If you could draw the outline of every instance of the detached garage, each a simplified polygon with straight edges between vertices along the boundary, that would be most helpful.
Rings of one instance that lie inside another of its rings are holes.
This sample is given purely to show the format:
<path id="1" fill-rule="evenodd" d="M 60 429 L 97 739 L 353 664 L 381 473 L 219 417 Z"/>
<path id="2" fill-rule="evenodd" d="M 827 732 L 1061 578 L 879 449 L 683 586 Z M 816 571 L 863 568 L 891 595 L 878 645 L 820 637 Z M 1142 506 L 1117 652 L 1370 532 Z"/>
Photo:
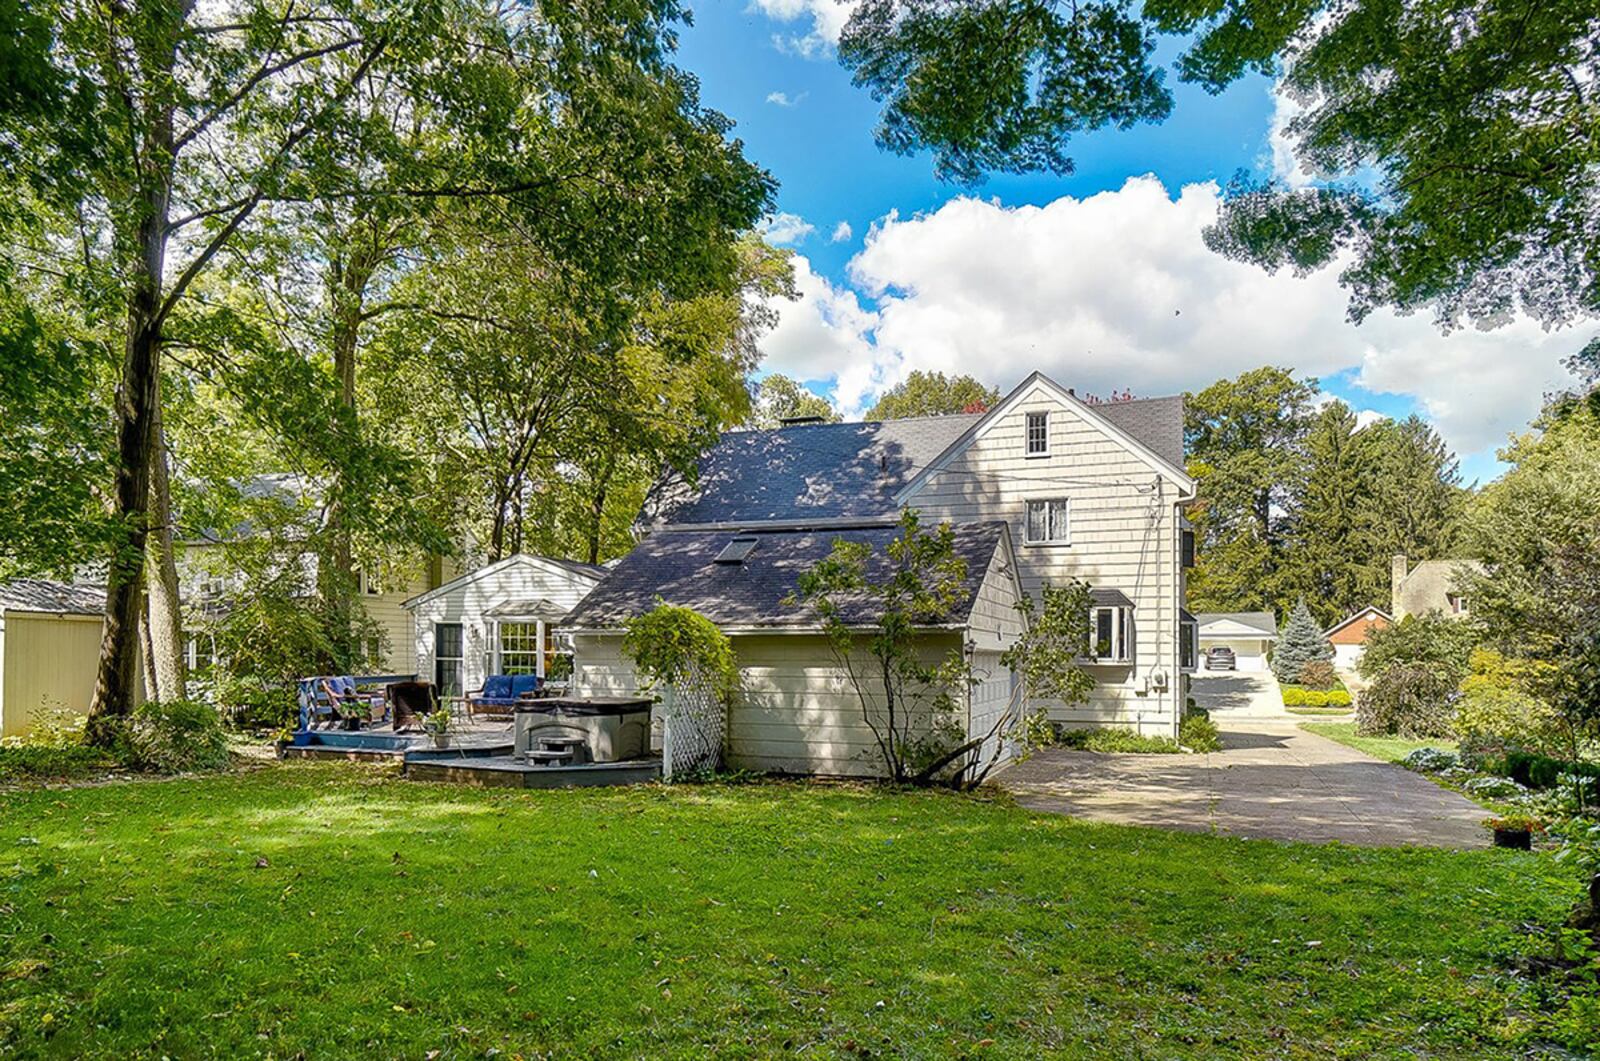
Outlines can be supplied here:
<path id="1" fill-rule="evenodd" d="M 1328 630 L 1325 635 L 1333 646 L 1335 653 L 1333 662 L 1336 669 L 1353 670 L 1363 653 L 1367 636 L 1372 630 L 1386 628 L 1392 624 L 1392 619 L 1387 613 L 1374 606 L 1369 606 L 1358 611 Z"/>
<path id="2" fill-rule="evenodd" d="M 35 579 L 23 579 L 0 584 L 0 737 L 21 736 L 39 714 L 66 711 L 85 715 L 89 709 L 97 673 L 105 599 L 103 589 Z"/>
<path id="3" fill-rule="evenodd" d="M 1237 669 L 1241 671 L 1265 671 L 1268 666 L 1268 653 L 1277 636 L 1275 616 L 1269 612 L 1245 612 L 1241 613 L 1201 613 L 1197 615 L 1199 644 L 1202 655 L 1201 670 L 1205 669 L 1205 653 L 1213 647 L 1225 647 L 1234 651 Z"/>

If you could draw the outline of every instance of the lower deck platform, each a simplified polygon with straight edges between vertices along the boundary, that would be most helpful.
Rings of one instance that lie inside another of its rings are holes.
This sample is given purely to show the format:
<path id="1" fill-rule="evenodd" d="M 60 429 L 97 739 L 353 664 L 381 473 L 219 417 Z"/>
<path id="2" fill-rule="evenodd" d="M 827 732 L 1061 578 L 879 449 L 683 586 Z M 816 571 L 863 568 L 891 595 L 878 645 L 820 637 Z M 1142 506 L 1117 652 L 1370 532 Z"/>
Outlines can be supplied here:
<path id="1" fill-rule="evenodd" d="M 483 756 L 451 755 L 448 749 L 420 749 L 405 753 L 403 773 L 410 780 L 447 782 L 485 787 L 510 787 L 536 789 L 649 783 L 661 777 L 661 761 L 655 758 L 559 766 L 531 766 L 509 754 Z"/>

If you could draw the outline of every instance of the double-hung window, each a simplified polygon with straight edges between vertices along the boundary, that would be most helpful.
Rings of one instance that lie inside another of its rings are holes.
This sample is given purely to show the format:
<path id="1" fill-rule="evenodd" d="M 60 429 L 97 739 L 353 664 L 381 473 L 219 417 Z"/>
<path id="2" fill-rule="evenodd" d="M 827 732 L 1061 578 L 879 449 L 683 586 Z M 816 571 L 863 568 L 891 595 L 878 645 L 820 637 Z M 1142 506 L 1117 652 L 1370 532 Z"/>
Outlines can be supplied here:
<path id="1" fill-rule="evenodd" d="M 1070 544 L 1070 507 L 1067 499 L 1039 499 L 1027 501 L 1025 540 L 1026 544 Z"/>
<path id="2" fill-rule="evenodd" d="M 1047 456 L 1049 451 L 1049 412 L 1027 412 L 1025 420 L 1025 452 L 1027 457 L 1038 457 Z"/>
<path id="3" fill-rule="evenodd" d="M 541 643 L 542 624 L 535 621 L 501 621 L 499 625 L 499 650 L 500 654 L 497 673 L 511 675 L 539 674 L 539 660 L 543 647 Z"/>

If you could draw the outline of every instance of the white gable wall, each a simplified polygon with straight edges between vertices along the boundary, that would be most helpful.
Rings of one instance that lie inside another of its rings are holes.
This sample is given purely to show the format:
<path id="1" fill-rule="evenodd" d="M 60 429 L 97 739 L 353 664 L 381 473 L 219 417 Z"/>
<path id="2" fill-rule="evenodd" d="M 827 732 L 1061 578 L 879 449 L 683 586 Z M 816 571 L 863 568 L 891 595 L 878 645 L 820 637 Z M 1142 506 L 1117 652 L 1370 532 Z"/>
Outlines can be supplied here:
<path id="1" fill-rule="evenodd" d="M 598 584 L 599 579 L 530 557 L 515 557 L 494 569 L 448 583 L 409 609 L 414 622 L 413 647 L 416 671 L 422 680 L 431 681 L 434 675 L 436 623 L 460 623 L 463 627 L 463 692 L 480 689 L 492 663 L 496 618 L 486 613 L 506 603 L 546 600 L 561 609 L 570 610 Z"/>
<path id="2" fill-rule="evenodd" d="M 1059 399 L 1042 382 L 1025 392 L 905 501 L 931 518 L 956 522 L 1007 520 L 1024 590 L 1036 594 L 1044 583 L 1073 575 L 1097 588 L 1118 589 L 1134 601 L 1136 646 L 1133 664 L 1092 666 L 1098 683 L 1087 705 L 1044 704 L 1052 719 L 1069 725 L 1124 725 L 1149 734 L 1175 736 L 1182 705 L 1178 652 L 1178 610 L 1181 594 L 1179 499 L 1182 487 L 1169 472 L 1159 471 L 1145 456 L 1112 437 L 1073 404 Z M 1071 544 L 1028 545 L 1024 539 L 1027 500 L 1065 498 L 1070 504 Z M 1025 415 L 1032 410 L 1049 412 L 1049 455 L 1029 458 L 1025 451 Z"/>

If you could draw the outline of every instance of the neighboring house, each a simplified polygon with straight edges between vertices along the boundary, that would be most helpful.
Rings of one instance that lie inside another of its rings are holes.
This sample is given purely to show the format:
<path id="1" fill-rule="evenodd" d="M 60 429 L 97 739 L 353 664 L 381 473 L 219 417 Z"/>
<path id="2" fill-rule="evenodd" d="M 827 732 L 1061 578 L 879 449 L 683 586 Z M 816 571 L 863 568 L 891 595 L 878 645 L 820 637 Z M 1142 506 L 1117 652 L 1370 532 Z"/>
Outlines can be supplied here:
<path id="1" fill-rule="evenodd" d="M 1393 556 L 1391 563 L 1391 617 L 1397 622 L 1409 615 L 1422 615 L 1435 611 L 1453 618 L 1465 618 L 1470 612 L 1470 602 L 1457 588 L 1458 577 L 1463 571 L 1484 572 L 1483 564 L 1473 560 L 1447 559 L 1422 561 L 1408 569 L 1408 558 L 1402 554 Z"/>
<path id="2" fill-rule="evenodd" d="M 1277 639 L 1277 628 L 1274 614 L 1270 612 L 1242 612 L 1238 613 L 1201 613 L 1197 614 L 1199 644 L 1202 655 L 1211 647 L 1224 647 L 1232 649 L 1235 654 L 1236 668 L 1241 671 L 1259 672 L 1267 670 L 1269 651 Z"/>
<path id="3" fill-rule="evenodd" d="M 18 736 L 25 732 L 40 713 L 62 711 L 86 715 L 89 709 L 97 675 L 105 601 L 103 588 L 33 579 L 22 579 L 0 584 L 0 737 Z"/>
<path id="4" fill-rule="evenodd" d="M 1180 397 L 1091 405 L 1037 372 L 986 413 L 863 423 L 794 425 L 772 430 L 729 432 L 702 457 L 695 480 L 669 474 L 650 492 L 638 529 L 649 536 L 573 614 L 579 691 L 631 694 L 638 684 L 620 654 L 620 623 L 659 600 L 698 608 L 735 633 L 754 699 L 734 707 L 732 765 L 845 773 L 870 772 L 871 756 L 862 754 L 860 702 L 845 694 L 837 666 L 805 614 L 779 607 L 809 563 L 825 554 L 834 537 L 859 533 L 886 544 L 902 507 L 919 509 L 928 525 L 949 520 L 977 562 L 1009 565 L 1022 592 L 1035 593 L 1047 582 L 1080 577 L 1095 589 L 1094 636 L 1101 655 L 1088 664 L 1098 683 L 1086 705 L 1038 704 L 1053 720 L 1073 726 L 1119 726 L 1175 737 L 1184 702 L 1183 673 L 1195 639 L 1183 610 L 1185 534 L 1179 507 L 1194 498 L 1194 485 L 1183 469 L 1183 405 Z M 999 638 L 976 646 L 996 656 L 1021 627 L 973 615 L 970 609 L 948 617 L 949 632 Z M 738 537 L 757 539 L 745 563 L 715 567 L 715 558 Z M 985 661 L 985 697 L 1010 684 Z M 680 549 L 696 565 L 688 575 L 668 562 Z M 980 543 L 998 533 L 1005 546 L 985 555 Z M 754 572 L 762 579 L 754 599 L 742 593 Z M 745 608 L 755 606 L 763 621 L 748 623 Z"/>
<path id="5" fill-rule="evenodd" d="M 1359 661 L 1364 650 L 1367 635 L 1373 630 L 1386 628 L 1393 624 L 1390 615 L 1375 606 L 1367 606 L 1349 616 L 1326 631 L 1325 635 L 1333 646 L 1334 650 L 1333 664 L 1337 669 L 1352 670 Z"/>
<path id="6" fill-rule="evenodd" d="M 371 570 L 355 569 L 356 593 L 364 613 L 379 629 L 382 645 L 369 646 L 369 654 L 383 657 L 382 670 L 399 675 L 418 672 L 412 615 L 404 609 L 405 601 L 438 586 L 461 572 L 461 565 L 452 558 L 417 554 L 404 560 L 385 562 Z M 244 575 L 231 564 L 226 546 L 265 533 L 262 528 L 246 522 L 225 529 L 207 528 L 177 546 L 180 596 L 191 613 L 217 615 L 218 604 L 243 587 Z M 295 474 L 263 474 L 240 485 L 241 495 L 262 504 L 277 503 L 283 524 L 279 531 L 289 543 L 306 538 L 323 515 L 318 484 Z M 211 661 L 211 641 L 199 623 L 187 631 L 186 660 L 191 668 Z M 304 585 L 316 586 L 318 557 L 308 551 L 299 557 Z"/>
<path id="7" fill-rule="evenodd" d="M 485 675 L 534 673 L 551 680 L 564 680 L 571 672 L 571 641 L 553 628 L 608 575 L 604 568 L 567 560 L 518 554 L 455 578 L 402 602 L 407 643 L 405 656 L 422 679 L 434 681 L 442 696 L 459 696 L 482 687 Z"/>

